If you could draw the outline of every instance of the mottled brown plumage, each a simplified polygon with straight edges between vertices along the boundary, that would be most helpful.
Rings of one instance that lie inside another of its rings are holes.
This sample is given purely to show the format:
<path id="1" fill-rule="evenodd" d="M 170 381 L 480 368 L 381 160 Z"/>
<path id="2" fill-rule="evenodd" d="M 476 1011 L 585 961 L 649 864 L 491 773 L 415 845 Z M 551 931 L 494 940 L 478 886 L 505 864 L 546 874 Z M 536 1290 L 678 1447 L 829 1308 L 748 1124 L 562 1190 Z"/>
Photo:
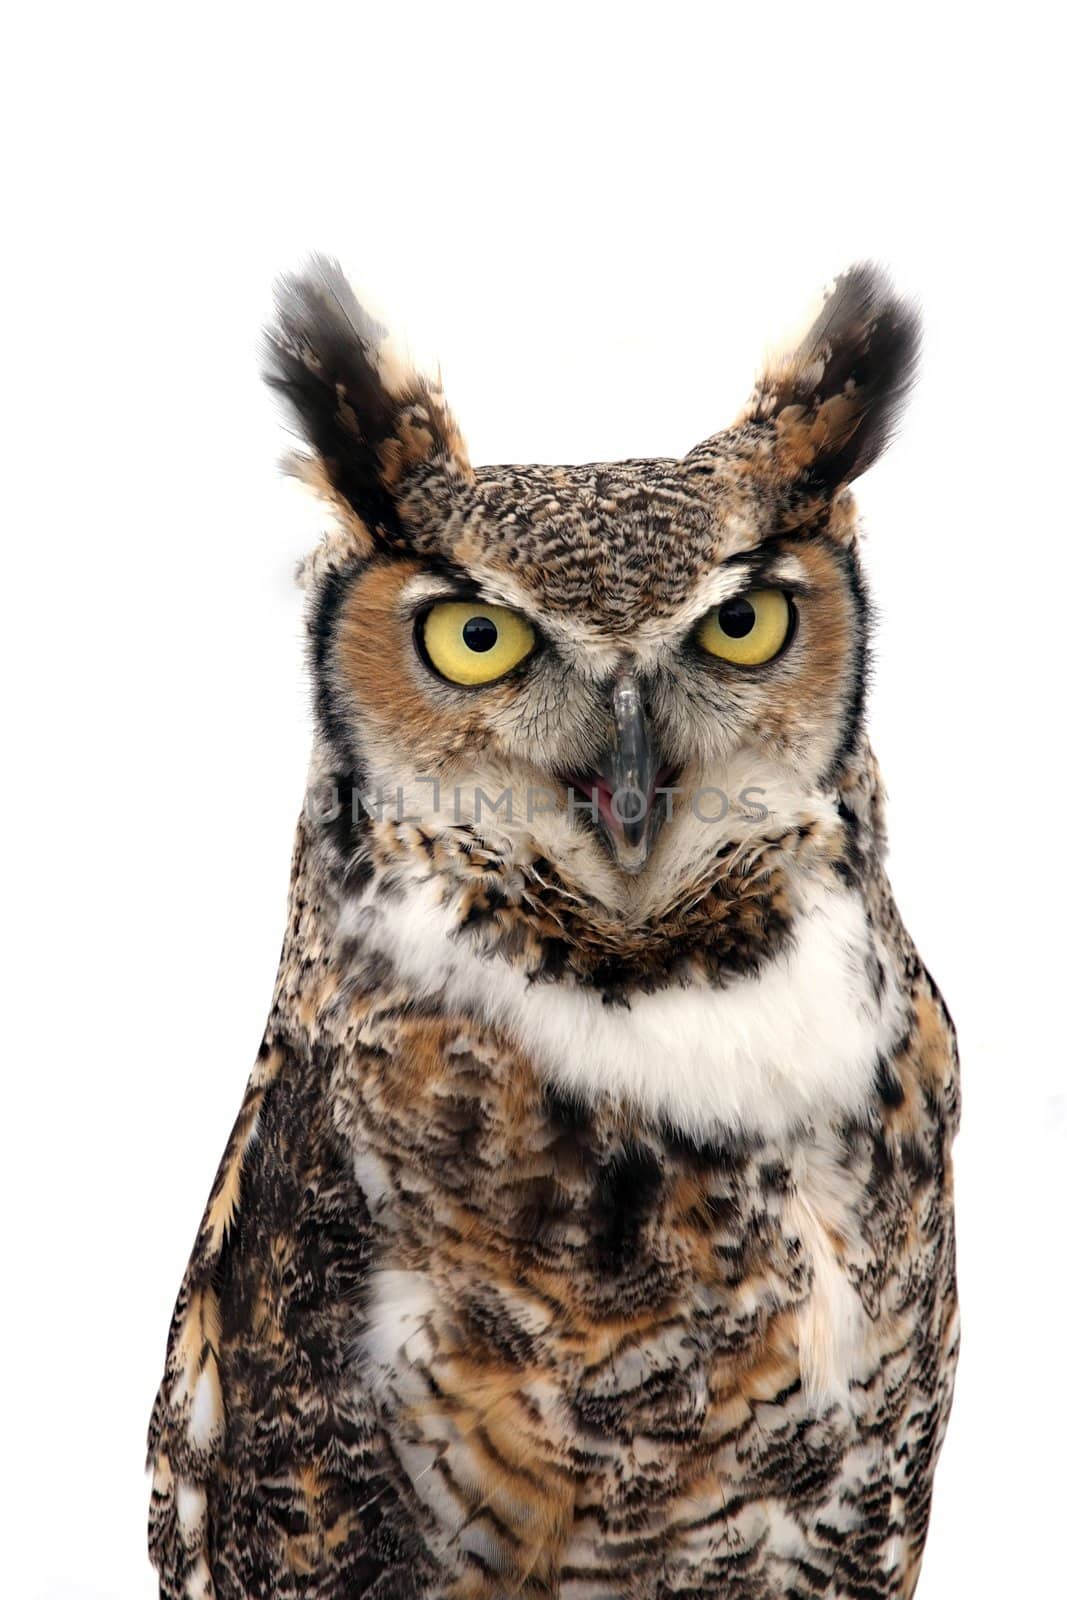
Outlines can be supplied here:
<path id="1" fill-rule="evenodd" d="M 163 1596 L 501 1600 L 516 1595 L 567 1600 L 911 1596 L 917 1578 L 957 1351 L 950 1152 L 958 1115 L 957 1066 L 950 1020 L 898 917 L 885 876 L 881 786 L 862 726 L 867 615 L 848 483 L 880 453 L 915 360 L 915 318 L 869 267 L 844 276 L 800 349 L 768 371 L 738 423 L 681 459 L 594 466 L 472 469 L 441 395 L 389 361 L 381 336 L 329 265 L 283 288 L 267 369 L 316 454 L 299 470 L 334 507 L 335 527 L 305 566 L 318 724 L 306 807 L 297 832 L 288 929 L 265 1039 L 181 1289 L 151 1431 L 153 1555 Z M 572 802 L 582 773 L 602 772 L 622 723 L 618 685 L 636 685 L 672 815 L 662 802 L 640 868 Z M 440 677 L 419 641 L 426 608 L 458 595 L 521 611 L 538 639 L 530 656 L 500 680 L 472 690 Z M 747 669 L 706 657 L 693 630 L 726 597 L 771 587 L 789 593 L 793 630 L 776 657 Z"/>

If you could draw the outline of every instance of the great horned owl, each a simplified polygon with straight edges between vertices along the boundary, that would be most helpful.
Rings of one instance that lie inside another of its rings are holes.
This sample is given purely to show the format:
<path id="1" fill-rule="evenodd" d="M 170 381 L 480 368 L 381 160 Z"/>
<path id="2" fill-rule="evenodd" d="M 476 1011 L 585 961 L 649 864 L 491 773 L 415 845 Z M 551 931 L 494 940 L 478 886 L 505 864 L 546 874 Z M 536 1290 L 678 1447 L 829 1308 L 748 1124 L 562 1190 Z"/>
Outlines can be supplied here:
<path id="1" fill-rule="evenodd" d="M 151 1428 L 151 1550 L 167 1600 L 562 1597 L 566 1600 L 911 1596 L 916 1583 L 957 1350 L 950 1153 L 959 1107 L 952 1022 L 900 921 L 884 873 L 883 793 L 863 728 L 868 616 L 850 484 L 883 450 L 916 361 L 917 319 L 871 266 L 846 272 L 798 349 L 766 370 L 737 422 L 679 458 L 593 465 L 473 468 L 440 392 L 400 362 L 331 262 L 282 285 L 266 372 L 311 447 L 298 469 L 331 506 L 332 531 L 305 566 L 316 728 L 307 806 L 297 830 L 289 919 L 271 1017 L 181 1288 Z"/>

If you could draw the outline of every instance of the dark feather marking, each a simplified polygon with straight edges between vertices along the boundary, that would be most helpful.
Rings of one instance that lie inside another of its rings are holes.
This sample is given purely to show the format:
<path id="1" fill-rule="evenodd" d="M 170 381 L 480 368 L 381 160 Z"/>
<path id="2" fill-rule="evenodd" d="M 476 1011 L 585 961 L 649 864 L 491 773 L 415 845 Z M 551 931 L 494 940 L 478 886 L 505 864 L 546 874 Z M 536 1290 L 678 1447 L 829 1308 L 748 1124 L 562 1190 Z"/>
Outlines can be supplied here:
<path id="1" fill-rule="evenodd" d="M 663 1172 L 660 1162 L 648 1145 L 636 1145 L 611 1158 L 597 1173 L 597 1193 L 593 1211 L 593 1244 L 599 1264 L 605 1272 L 617 1273 L 623 1269 L 634 1252 L 637 1241 L 663 1186 Z"/>

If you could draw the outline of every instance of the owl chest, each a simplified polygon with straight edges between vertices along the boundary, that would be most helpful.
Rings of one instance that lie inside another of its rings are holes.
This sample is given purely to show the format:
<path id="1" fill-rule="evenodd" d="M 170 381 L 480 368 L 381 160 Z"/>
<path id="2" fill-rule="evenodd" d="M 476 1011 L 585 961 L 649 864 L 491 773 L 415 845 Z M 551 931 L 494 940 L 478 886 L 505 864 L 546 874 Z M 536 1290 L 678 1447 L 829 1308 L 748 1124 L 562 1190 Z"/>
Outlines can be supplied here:
<path id="1" fill-rule="evenodd" d="M 493 1116 L 483 1092 L 476 1115 L 453 1097 L 436 1125 L 433 1170 L 393 1150 L 364 1148 L 356 1165 L 382 1229 L 362 1349 L 400 1463 L 445 1559 L 463 1553 L 497 1576 L 527 1570 L 549 1583 L 561 1564 L 580 1567 L 586 1518 L 610 1518 L 620 1537 L 656 1529 L 667 1539 L 699 1503 L 721 1506 L 725 1482 L 752 1473 L 752 1450 L 771 1447 L 811 1475 L 831 1472 L 857 1423 L 847 1403 L 848 1378 L 863 1363 L 862 1307 L 834 1250 L 831 1225 L 798 1190 L 795 1153 L 767 1146 L 747 1151 L 690 1147 L 608 1123 L 597 1127 L 552 1099 L 525 1115 Z"/>

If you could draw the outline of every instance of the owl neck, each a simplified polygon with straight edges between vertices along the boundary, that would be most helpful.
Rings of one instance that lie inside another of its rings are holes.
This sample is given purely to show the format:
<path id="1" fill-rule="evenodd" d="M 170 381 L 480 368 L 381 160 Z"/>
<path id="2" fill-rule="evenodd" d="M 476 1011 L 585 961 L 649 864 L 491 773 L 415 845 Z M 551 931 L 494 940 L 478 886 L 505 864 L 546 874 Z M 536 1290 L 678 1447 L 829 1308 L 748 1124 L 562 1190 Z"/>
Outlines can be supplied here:
<path id="1" fill-rule="evenodd" d="M 647 925 L 622 925 L 539 862 L 532 871 L 487 839 L 409 836 L 402 827 L 305 813 L 298 830 L 289 924 L 272 1025 L 308 1046 L 360 1050 L 403 1017 L 425 1027 L 428 1048 L 439 1049 L 440 1029 L 490 1029 L 541 1079 L 588 1102 L 631 1106 L 645 1121 L 708 1137 L 729 1131 L 777 1138 L 826 1112 L 861 1111 L 883 1057 L 897 1045 L 905 1023 L 899 931 L 881 867 L 880 797 L 874 763 L 853 768 L 812 816 L 746 840 L 744 852 Z"/>

